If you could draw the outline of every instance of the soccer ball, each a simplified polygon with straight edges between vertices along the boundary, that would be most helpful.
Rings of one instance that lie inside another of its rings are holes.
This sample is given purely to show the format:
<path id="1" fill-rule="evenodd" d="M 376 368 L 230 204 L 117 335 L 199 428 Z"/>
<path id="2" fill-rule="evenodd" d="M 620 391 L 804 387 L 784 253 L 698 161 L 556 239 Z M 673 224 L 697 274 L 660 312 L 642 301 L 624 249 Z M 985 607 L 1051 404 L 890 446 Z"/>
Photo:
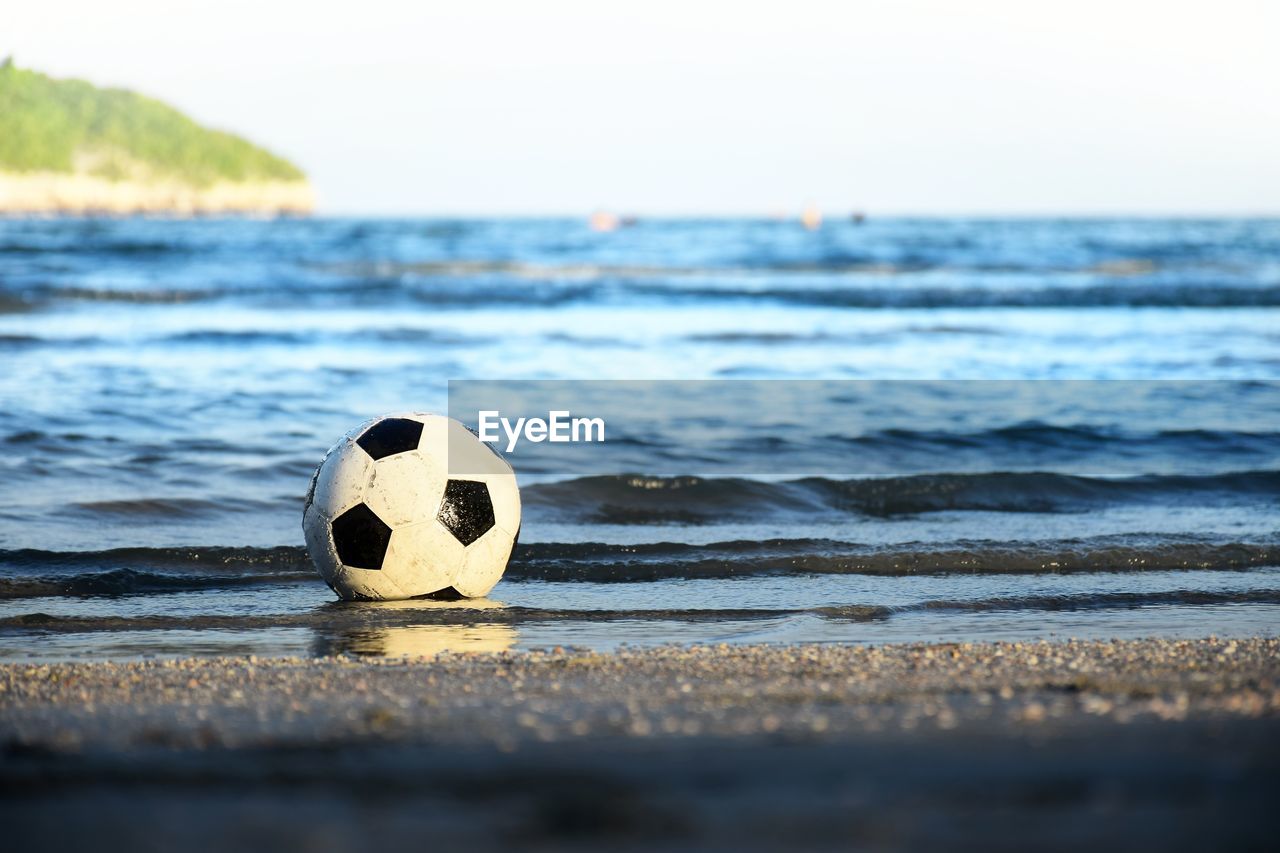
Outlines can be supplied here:
<path id="1" fill-rule="evenodd" d="M 519 493 L 511 466 L 460 422 L 440 415 L 412 413 L 389 415 L 368 421 L 346 435 L 330 450 L 313 476 L 304 507 L 303 528 L 309 554 L 326 583 L 344 600 L 389 600 L 431 595 L 483 597 L 501 578 L 520 531 Z"/>

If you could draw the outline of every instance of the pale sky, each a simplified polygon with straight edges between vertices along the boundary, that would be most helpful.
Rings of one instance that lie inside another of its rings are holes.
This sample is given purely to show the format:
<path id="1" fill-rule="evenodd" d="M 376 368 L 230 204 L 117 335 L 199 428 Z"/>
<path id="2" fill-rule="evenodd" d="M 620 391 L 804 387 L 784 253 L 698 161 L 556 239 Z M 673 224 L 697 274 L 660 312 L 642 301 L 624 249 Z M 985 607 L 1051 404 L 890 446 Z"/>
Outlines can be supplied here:
<path id="1" fill-rule="evenodd" d="M 20 66 L 132 88 L 168 101 L 203 122 L 242 134 L 296 161 L 313 178 L 324 212 L 405 214 L 582 213 L 597 208 L 640 213 L 770 213 L 813 203 L 833 213 L 1223 213 L 1280 212 L 1280 3 L 1275 0 L 792 0 L 759 4 L 742 0 L 345 0 L 6 0 L 0 15 L 0 53 L 13 52 Z"/>

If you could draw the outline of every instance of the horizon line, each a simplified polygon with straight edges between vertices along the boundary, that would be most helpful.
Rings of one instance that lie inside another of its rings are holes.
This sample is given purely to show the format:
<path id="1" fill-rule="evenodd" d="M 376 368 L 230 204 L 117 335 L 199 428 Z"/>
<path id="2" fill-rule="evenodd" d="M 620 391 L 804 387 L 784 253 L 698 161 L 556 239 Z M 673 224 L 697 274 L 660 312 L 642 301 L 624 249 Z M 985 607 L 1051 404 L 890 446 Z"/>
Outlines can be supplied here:
<path id="1" fill-rule="evenodd" d="M 647 211 L 604 206 L 577 210 L 514 211 L 494 210 L 485 211 L 463 210 L 368 210 L 319 207 L 309 215 L 313 218 L 352 218 L 401 219 L 426 218 L 454 219 L 588 219 L 597 212 L 641 219 L 688 220 L 702 219 L 799 221 L 805 208 L 784 211 Z M 1070 210 L 1055 211 L 1001 210 L 981 211 L 877 211 L 857 208 L 831 209 L 817 208 L 827 222 L 843 222 L 857 215 L 868 221 L 874 219 L 1087 219 L 1280 219 L 1280 208 L 1265 210 L 1225 210 L 1203 211 L 1169 210 L 1105 211 Z"/>

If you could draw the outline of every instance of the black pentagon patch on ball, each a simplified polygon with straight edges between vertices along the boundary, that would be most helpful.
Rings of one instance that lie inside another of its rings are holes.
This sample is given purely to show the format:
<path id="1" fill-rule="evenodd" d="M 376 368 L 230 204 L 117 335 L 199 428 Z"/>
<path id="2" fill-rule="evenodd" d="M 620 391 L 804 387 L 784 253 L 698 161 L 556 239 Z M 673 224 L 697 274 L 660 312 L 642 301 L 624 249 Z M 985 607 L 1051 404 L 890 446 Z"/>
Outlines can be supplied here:
<path id="1" fill-rule="evenodd" d="M 371 570 L 380 570 L 388 546 L 392 531 L 367 505 L 361 503 L 343 513 L 332 521 L 333 540 L 340 561 L 346 566 Z"/>
<path id="2" fill-rule="evenodd" d="M 464 546 L 470 545 L 495 525 L 495 516 L 489 492 L 484 482 L 452 479 L 447 482 L 441 506 L 437 518 Z"/>
<path id="3" fill-rule="evenodd" d="M 419 421 L 403 418 L 387 418 L 373 425 L 357 439 L 357 444 L 375 460 L 416 449 L 419 443 L 424 425 Z"/>

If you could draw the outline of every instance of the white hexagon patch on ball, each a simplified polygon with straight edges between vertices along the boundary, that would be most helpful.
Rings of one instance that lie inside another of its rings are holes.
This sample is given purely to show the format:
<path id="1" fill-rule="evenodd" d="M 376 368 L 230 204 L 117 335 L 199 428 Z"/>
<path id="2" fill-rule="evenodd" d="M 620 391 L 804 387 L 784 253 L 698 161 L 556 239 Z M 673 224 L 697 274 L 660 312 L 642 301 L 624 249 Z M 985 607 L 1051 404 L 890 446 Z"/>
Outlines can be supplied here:
<path id="1" fill-rule="evenodd" d="M 303 528 L 309 554 L 325 581 L 341 598 L 349 600 L 393 600 L 440 594 L 482 598 L 501 579 L 520 530 L 520 500 L 514 472 L 508 463 L 460 422 L 437 414 L 410 413 L 385 416 L 368 421 L 342 438 L 328 453 L 312 478 L 304 507 Z"/>

